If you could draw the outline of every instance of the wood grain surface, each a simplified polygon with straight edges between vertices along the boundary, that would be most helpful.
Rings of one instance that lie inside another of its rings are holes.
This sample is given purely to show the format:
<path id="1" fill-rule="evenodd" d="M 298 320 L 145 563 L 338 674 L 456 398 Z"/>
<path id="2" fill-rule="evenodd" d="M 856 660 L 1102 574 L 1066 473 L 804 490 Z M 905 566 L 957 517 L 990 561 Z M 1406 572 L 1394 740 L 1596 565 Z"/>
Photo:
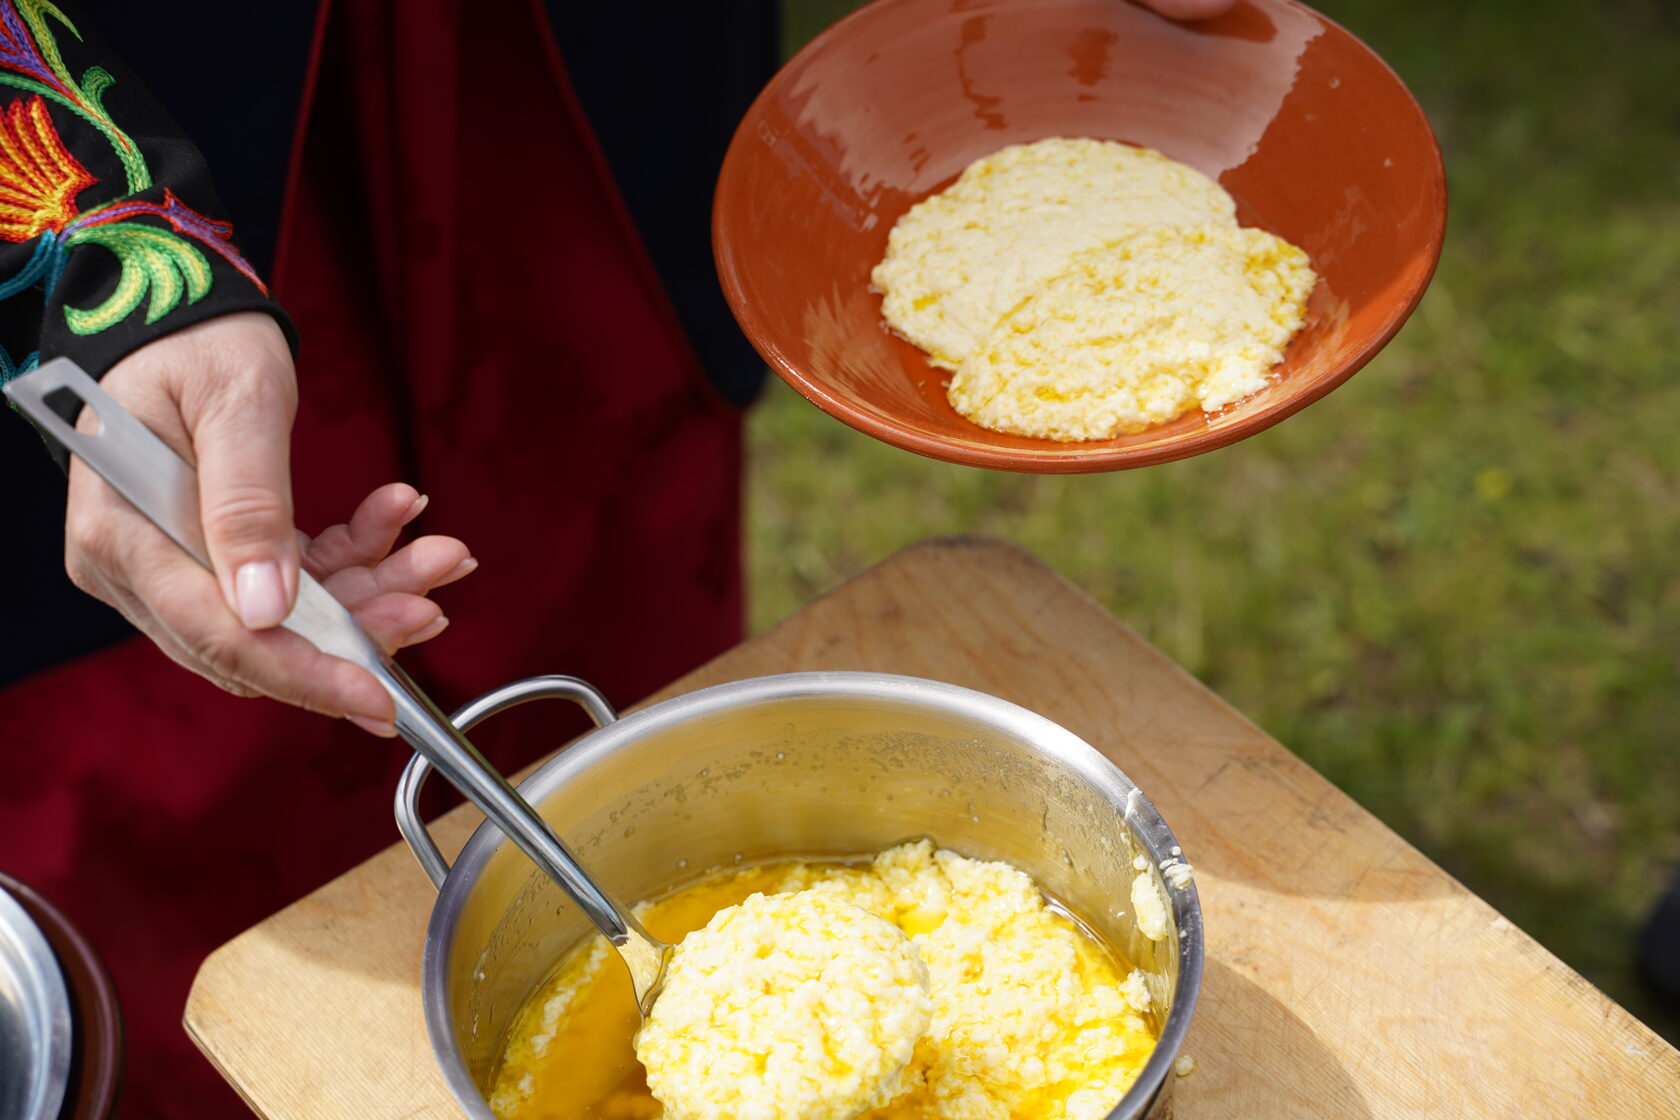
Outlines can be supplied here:
<path id="1" fill-rule="evenodd" d="M 859 669 L 925 676 L 987 691 L 1047 715 L 1105 752 L 1152 797 L 1192 861 L 1204 909 L 1209 958 L 1200 1003 L 1186 1046 L 1197 1070 L 1175 1086 L 1176 1116 L 1183 1117 L 1613 1117 L 1617 1120 L 1680 1116 L 1680 1054 L 1083 594 L 1018 548 L 988 539 L 936 539 L 907 550 L 674 684 L 653 700 L 739 677 L 808 669 Z M 434 1065 L 418 993 L 422 937 L 435 893 L 406 848 L 396 845 L 221 947 L 202 966 L 185 1013 L 186 1030 L 260 1115 L 277 1120 L 373 1120 L 460 1115 Z M 462 807 L 435 823 L 444 851 L 454 853 L 477 824 L 477 813 Z"/>

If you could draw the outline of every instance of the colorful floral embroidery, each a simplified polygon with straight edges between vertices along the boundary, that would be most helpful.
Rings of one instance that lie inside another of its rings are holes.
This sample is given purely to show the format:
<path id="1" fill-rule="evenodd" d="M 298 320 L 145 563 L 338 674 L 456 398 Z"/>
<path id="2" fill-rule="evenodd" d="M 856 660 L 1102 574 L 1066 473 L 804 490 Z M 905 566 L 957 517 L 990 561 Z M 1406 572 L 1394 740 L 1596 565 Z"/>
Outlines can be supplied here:
<path id="1" fill-rule="evenodd" d="M 89 68 L 80 84 L 75 82 L 64 63 L 45 17 L 51 16 L 79 39 L 80 34 L 65 14 L 47 0 L 8 0 L 0 5 L 0 67 L 11 73 L 0 75 L 0 82 L 50 98 L 89 121 L 109 138 L 127 173 L 128 193 L 136 193 L 152 186 L 149 171 L 137 146 L 111 119 L 100 102 L 103 91 L 115 82 L 110 73 L 99 67 Z"/>
<path id="2" fill-rule="evenodd" d="M 44 231 L 62 230 L 77 213 L 75 199 L 79 192 L 96 181 L 64 146 L 51 122 L 44 100 L 38 95 L 25 102 L 16 100 L 0 116 L 0 238 L 14 242 L 28 241 Z"/>
<path id="3" fill-rule="evenodd" d="M 38 237 L 41 242 L 23 270 L 0 284 L 0 300 L 38 283 L 50 293 L 72 247 L 99 244 L 118 258 L 121 270 L 115 290 L 95 308 L 63 308 L 69 330 L 82 336 L 105 331 L 146 303 L 145 323 L 153 323 L 185 301 L 194 303 L 210 291 L 214 275 L 199 245 L 214 251 L 266 293 L 266 287 L 231 243 L 231 227 L 198 213 L 165 188 L 162 202 L 122 199 L 78 214 L 76 195 L 98 181 L 68 152 L 47 111 L 49 99 L 91 123 L 108 139 L 124 170 L 130 195 L 148 189 L 153 182 L 141 151 L 104 110 L 100 97 L 115 81 L 103 68 L 91 67 L 77 84 L 69 74 L 47 22 L 49 16 L 79 38 L 70 20 L 48 0 L 0 0 L 0 83 L 34 94 L 28 101 L 16 100 L 0 114 L 0 238 L 18 243 Z M 132 219 L 144 217 L 158 219 L 169 228 Z"/>
<path id="4" fill-rule="evenodd" d="M 167 221 L 175 231 L 188 234 L 222 257 L 266 294 L 267 289 L 254 270 L 232 244 L 232 227 L 230 223 L 213 221 L 187 206 L 169 189 L 165 187 L 163 203 L 134 200 L 121 201 L 101 208 L 74 224 L 79 228 L 105 224 L 141 214 L 149 214 Z"/>

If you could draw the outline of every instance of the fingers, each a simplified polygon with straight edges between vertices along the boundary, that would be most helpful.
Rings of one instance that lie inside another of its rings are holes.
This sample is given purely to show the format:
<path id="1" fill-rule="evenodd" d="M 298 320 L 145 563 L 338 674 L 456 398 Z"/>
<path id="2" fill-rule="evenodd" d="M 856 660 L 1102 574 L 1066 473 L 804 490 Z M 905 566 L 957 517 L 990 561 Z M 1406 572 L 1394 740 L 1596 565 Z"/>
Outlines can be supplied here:
<path id="1" fill-rule="evenodd" d="M 428 535 L 411 543 L 374 566 L 345 568 L 326 577 L 322 584 L 353 612 L 359 623 L 388 652 L 435 637 L 448 625 L 439 607 L 424 596 L 428 590 L 464 576 L 477 566 L 462 542 L 450 537 Z"/>
<path id="2" fill-rule="evenodd" d="M 442 633 L 449 623 L 439 606 L 423 596 L 397 593 L 373 596 L 351 611 L 357 621 L 387 655 L 401 648 L 421 643 Z"/>
<path id="3" fill-rule="evenodd" d="M 117 607 L 174 660 L 238 696 L 260 693 L 331 716 L 357 716 L 364 727 L 387 725 L 395 713 L 388 695 L 371 675 L 350 663 L 321 653 L 302 639 L 282 630 L 250 631 L 227 609 L 215 579 L 77 461 L 71 469 L 72 513 L 66 528 L 74 561 L 66 561 L 78 585 Z"/>
<path id="4" fill-rule="evenodd" d="M 287 614 L 295 592 L 299 553 L 292 517 L 289 471 L 289 437 L 296 406 L 295 374 L 283 336 L 271 316 L 252 312 L 221 316 L 192 326 L 137 349 L 111 368 L 103 380 L 103 386 L 197 466 L 201 517 L 208 551 L 227 605 L 251 628 L 273 627 Z"/>
<path id="5" fill-rule="evenodd" d="M 235 695 L 250 696 L 254 691 L 218 674 L 209 667 L 195 663 L 190 653 L 160 624 L 143 598 L 119 578 L 120 565 L 113 554 L 117 534 L 132 527 L 124 523 L 137 515 L 117 503 L 120 499 L 78 459 L 70 460 L 70 497 L 66 531 L 66 570 L 78 588 L 114 607 L 136 628 L 176 662 Z M 184 561 L 202 572 L 198 565 L 183 554 L 166 562 Z"/>
<path id="6" fill-rule="evenodd" d="M 416 540 L 372 567 L 351 567 L 326 575 L 322 582 L 340 602 L 353 609 L 376 594 L 398 592 L 422 595 L 433 588 L 455 581 L 475 569 L 478 561 L 467 555 L 466 546 L 457 539 L 443 536 L 428 536 Z"/>
<path id="7" fill-rule="evenodd" d="M 106 389 L 184 457 L 197 462 L 206 545 L 217 573 L 201 568 L 77 460 L 72 462 L 66 526 L 66 568 L 77 585 L 118 608 L 171 658 L 236 695 L 262 694 L 327 715 L 348 717 L 377 734 L 393 734 L 391 698 L 371 675 L 351 663 L 321 653 L 298 636 L 273 628 L 286 615 L 295 592 L 302 543 L 292 525 L 288 444 L 296 393 L 289 352 L 271 317 L 245 312 L 208 320 L 143 346 L 112 367 L 103 380 Z M 390 507 L 415 503 L 412 489 L 394 488 L 353 519 L 352 540 L 373 539 L 381 552 L 401 523 Z M 400 602 L 370 604 L 370 613 L 406 630 L 392 639 L 402 641 L 436 626 L 436 620 Z M 437 565 L 460 560 L 454 552 L 419 570 L 420 576 L 435 577 Z"/>
<path id="8" fill-rule="evenodd" d="M 414 520 L 426 506 L 428 500 L 406 483 L 391 483 L 376 490 L 363 500 L 347 523 L 330 527 L 308 543 L 303 562 L 319 579 L 344 568 L 375 565 L 388 553 L 402 528 Z"/>
<path id="9" fill-rule="evenodd" d="M 198 462 L 201 513 L 207 548 L 226 600 L 248 629 L 259 630 L 279 625 L 289 611 L 296 591 L 296 573 L 300 562 L 293 522 L 290 485 L 289 442 L 296 394 L 288 379 L 261 368 L 234 379 L 199 416 L 192 433 Z"/>
<path id="10" fill-rule="evenodd" d="M 395 716 L 390 696 L 372 675 L 352 663 L 317 651 L 310 643 L 284 630 L 250 631 L 225 608 L 216 582 L 200 569 L 185 574 L 180 580 L 160 581 L 147 588 L 147 600 L 158 623 L 167 631 L 174 647 L 186 651 L 188 667 L 203 666 L 218 683 L 227 682 L 315 712 L 336 717 L 355 716 L 366 722 L 387 723 Z"/>
<path id="11" fill-rule="evenodd" d="M 304 552 L 387 651 L 434 636 L 448 624 L 424 592 L 463 575 L 475 565 L 461 541 L 427 536 L 387 557 L 398 533 L 426 504 L 412 487 L 394 483 L 371 494 L 346 523 L 311 543 L 293 528 L 288 445 L 297 402 L 295 379 L 283 337 L 269 316 L 243 312 L 208 320 L 143 346 L 112 367 L 103 380 L 107 390 L 183 456 L 197 463 L 202 524 L 214 573 L 205 571 L 83 465 L 73 462 L 66 528 L 66 567 L 78 585 L 118 608 L 171 658 L 230 692 L 268 696 L 327 715 L 348 717 L 375 734 L 392 735 L 393 703 L 375 677 L 349 662 L 321 653 L 304 640 L 277 627 L 291 609 Z"/>

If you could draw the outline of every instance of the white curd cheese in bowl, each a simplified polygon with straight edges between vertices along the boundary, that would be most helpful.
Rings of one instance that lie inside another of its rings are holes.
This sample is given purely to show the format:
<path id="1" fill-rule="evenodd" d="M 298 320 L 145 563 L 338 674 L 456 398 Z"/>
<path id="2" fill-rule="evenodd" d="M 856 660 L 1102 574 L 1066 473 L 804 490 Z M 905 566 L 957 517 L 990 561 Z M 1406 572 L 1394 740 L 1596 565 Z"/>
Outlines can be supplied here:
<path id="1" fill-rule="evenodd" d="M 1153 150 L 1097 139 L 1052 138 L 1009 146 L 971 164 L 953 185 L 915 205 L 895 223 L 884 259 L 872 270 L 872 286 L 883 294 L 883 316 L 895 331 L 927 352 L 929 363 L 954 371 L 946 394 L 957 413 L 993 431 L 1064 441 L 1106 440 L 1168 422 L 1196 407 L 1213 413 L 1259 391 L 1305 319 L 1306 300 L 1317 279 L 1304 252 L 1266 230 L 1238 227 L 1233 199 L 1208 177 Z"/>

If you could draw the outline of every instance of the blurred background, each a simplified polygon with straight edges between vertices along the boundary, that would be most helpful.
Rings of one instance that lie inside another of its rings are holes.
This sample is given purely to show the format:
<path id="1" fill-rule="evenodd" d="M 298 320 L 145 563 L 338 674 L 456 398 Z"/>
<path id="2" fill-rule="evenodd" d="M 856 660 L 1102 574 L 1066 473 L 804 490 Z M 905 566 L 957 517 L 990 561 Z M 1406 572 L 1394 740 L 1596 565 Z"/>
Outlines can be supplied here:
<path id="1" fill-rule="evenodd" d="M 1637 930 L 1680 864 L 1680 256 L 1680 5 L 1663 0 L 1324 0 L 1316 5 L 1379 52 L 1417 95 L 1445 150 L 1450 219 L 1440 268 L 1421 306 L 1387 350 L 1342 388 L 1289 421 L 1235 446 L 1191 460 L 1101 477 L 1016 476 L 945 465 L 885 446 L 832 420 L 774 379 L 750 416 L 749 591 L 755 632 L 906 545 L 934 534 L 984 532 L 1022 544 L 1177 661 L 1657 1031 L 1680 1043 L 1680 1018 L 1650 997 L 1632 967 Z M 858 4 L 843 0 L 784 0 L 784 49 L 789 53 Z"/>

